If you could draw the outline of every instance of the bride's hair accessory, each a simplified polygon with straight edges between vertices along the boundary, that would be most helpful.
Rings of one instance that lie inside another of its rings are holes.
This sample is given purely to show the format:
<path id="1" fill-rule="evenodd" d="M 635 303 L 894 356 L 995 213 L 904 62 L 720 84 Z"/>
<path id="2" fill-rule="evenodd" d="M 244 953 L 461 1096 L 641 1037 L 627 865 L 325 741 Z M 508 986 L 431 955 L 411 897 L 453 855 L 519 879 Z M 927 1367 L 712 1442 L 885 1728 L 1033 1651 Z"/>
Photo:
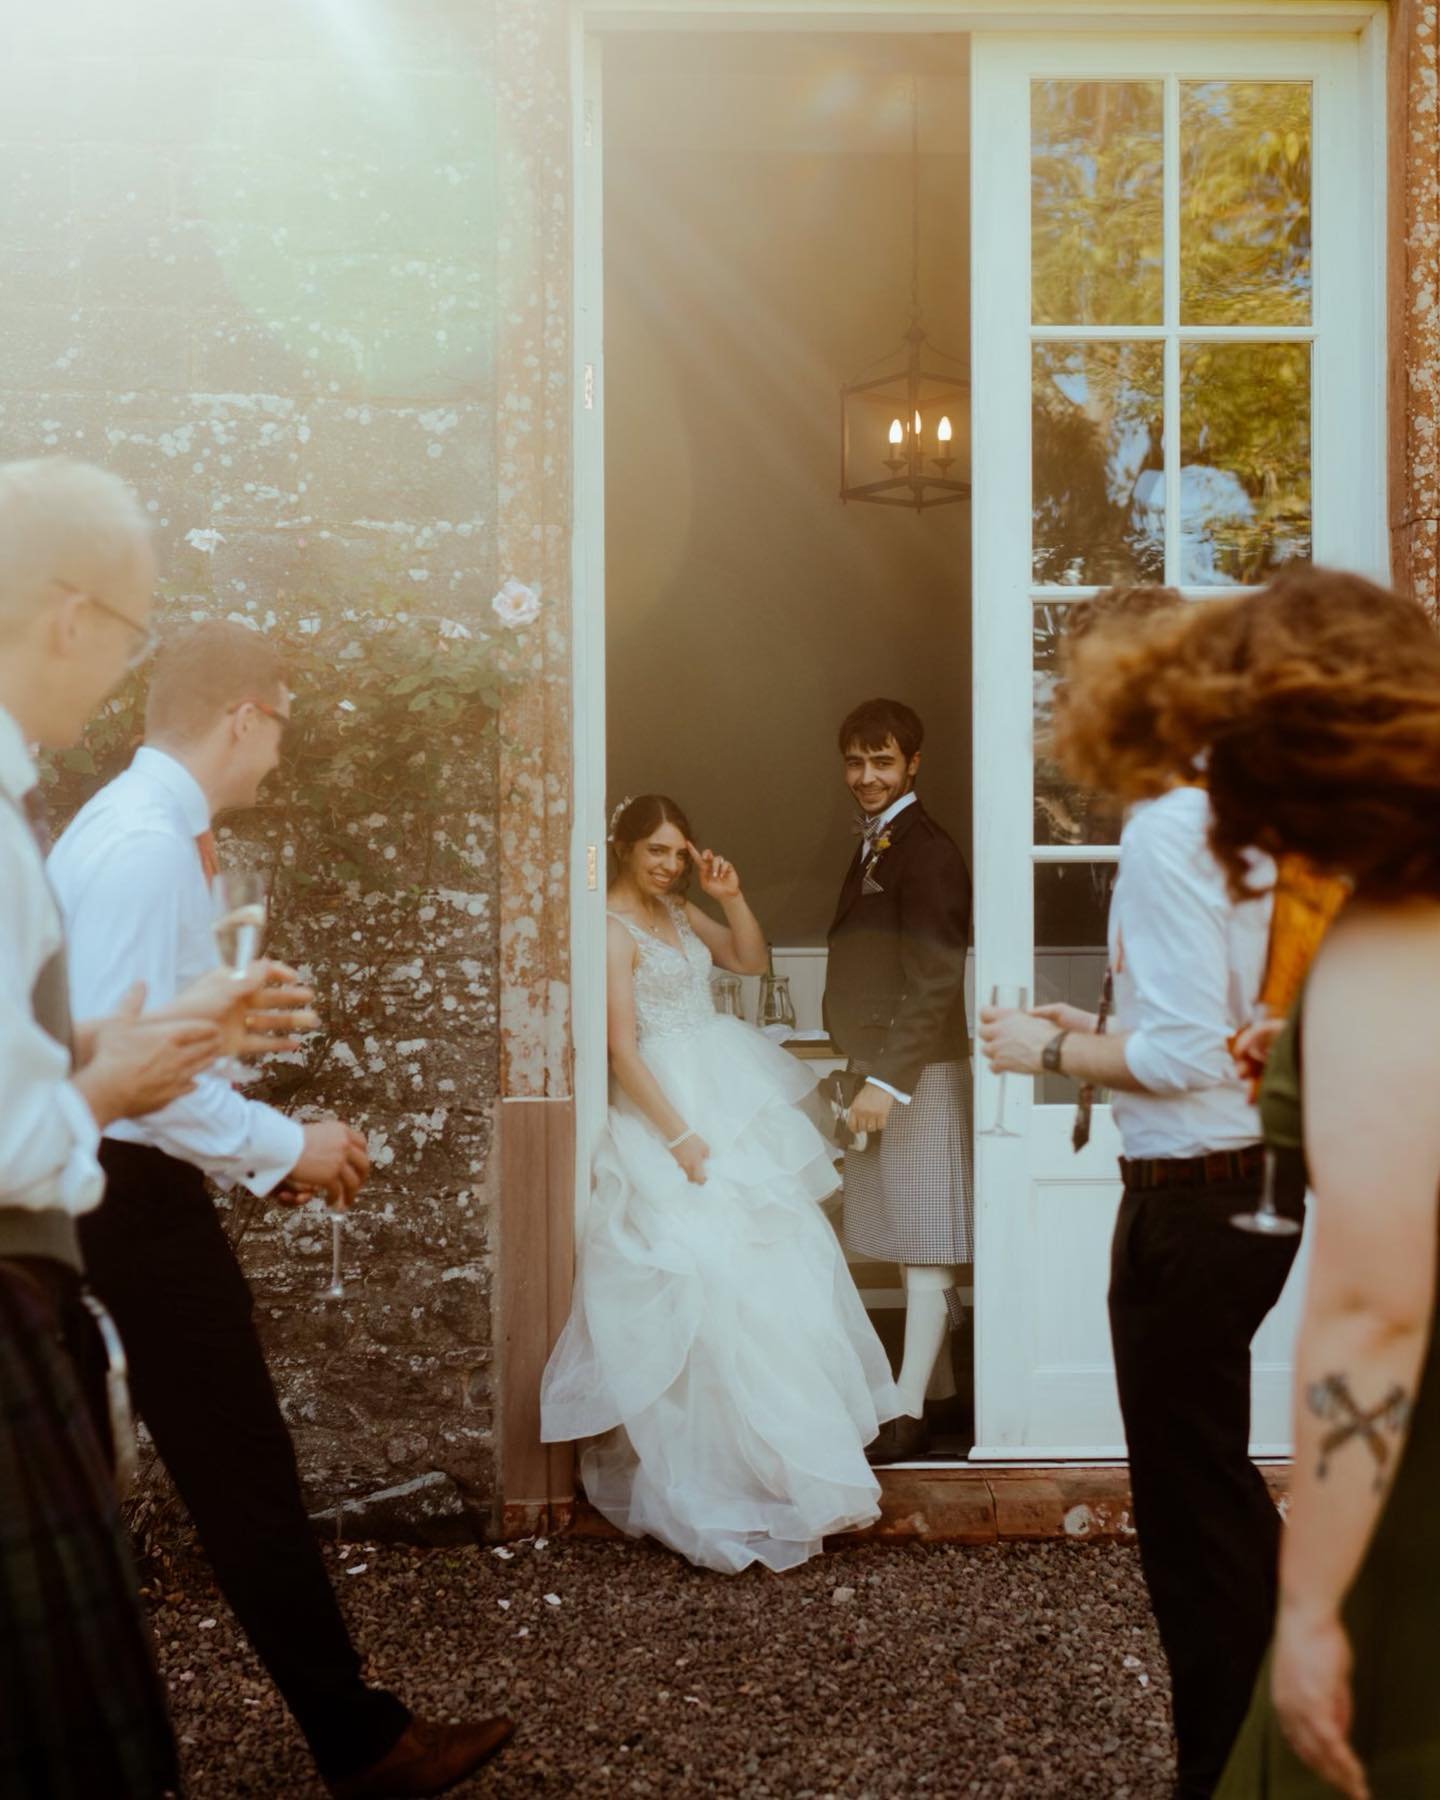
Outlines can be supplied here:
<path id="1" fill-rule="evenodd" d="M 607 843 L 614 843 L 616 827 L 628 807 L 633 803 L 634 797 L 627 795 L 620 802 L 613 811 L 610 817 L 607 828 Z"/>

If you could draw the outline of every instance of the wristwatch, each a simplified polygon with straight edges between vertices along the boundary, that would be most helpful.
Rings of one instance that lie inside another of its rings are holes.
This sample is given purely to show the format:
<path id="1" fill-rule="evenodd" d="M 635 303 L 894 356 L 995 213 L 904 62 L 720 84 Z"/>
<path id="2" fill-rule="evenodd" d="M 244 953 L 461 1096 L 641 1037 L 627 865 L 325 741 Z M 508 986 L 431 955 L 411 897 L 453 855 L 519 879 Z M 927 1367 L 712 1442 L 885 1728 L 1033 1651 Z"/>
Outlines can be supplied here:
<path id="1" fill-rule="evenodd" d="M 1052 1073 L 1063 1073 L 1061 1059 L 1063 1043 L 1070 1033 L 1067 1029 L 1061 1029 L 1055 1035 L 1043 1048 L 1041 1056 L 1042 1071 Z"/>

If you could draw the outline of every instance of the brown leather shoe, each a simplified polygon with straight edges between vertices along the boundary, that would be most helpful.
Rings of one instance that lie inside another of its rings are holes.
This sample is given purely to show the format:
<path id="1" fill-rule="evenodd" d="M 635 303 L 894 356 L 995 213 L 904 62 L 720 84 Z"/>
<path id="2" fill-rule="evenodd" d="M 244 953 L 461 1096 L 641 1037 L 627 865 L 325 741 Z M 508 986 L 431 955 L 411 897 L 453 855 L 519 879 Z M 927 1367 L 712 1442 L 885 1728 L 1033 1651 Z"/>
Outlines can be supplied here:
<path id="1" fill-rule="evenodd" d="M 469 1724 L 443 1725 L 414 1718 L 385 1758 L 354 1775 L 327 1783 L 335 1800 L 401 1800 L 444 1793 L 493 1757 L 511 1738 L 516 1727 L 511 1719 L 501 1716 Z"/>

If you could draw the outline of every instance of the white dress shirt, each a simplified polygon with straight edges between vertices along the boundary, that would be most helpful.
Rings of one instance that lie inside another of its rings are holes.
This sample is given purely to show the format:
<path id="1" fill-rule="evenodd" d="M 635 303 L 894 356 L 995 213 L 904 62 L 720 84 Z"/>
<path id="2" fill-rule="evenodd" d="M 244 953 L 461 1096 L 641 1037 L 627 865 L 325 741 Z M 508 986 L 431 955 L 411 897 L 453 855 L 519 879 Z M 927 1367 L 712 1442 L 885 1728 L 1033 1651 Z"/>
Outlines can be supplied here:
<path id="1" fill-rule="evenodd" d="M 882 835 L 885 827 L 905 809 L 915 803 L 918 797 L 913 790 L 902 796 L 883 811 L 871 826 L 867 820 L 869 833 L 866 844 L 861 847 L 861 854 L 868 852 L 868 846 Z M 889 1094 L 898 1101 L 908 1106 L 913 1096 L 898 1089 L 891 1084 L 872 1075 L 867 1077 L 867 1082 Z"/>
<path id="2" fill-rule="evenodd" d="M 97 1158 L 100 1132 L 88 1105 L 70 1081 L 70 1052 L 40 1027 L 32 1011 L 32 994 L 42 970 L 61 947 L 61 922 L 23 806 L 26 795 L 37 785 L 37 773 L 16 720 L 0 707 L 0 875 L 4 927 L 0 931 L 0 1187 L 0 1206 L 83 1214 L 98 1205 L 105 1179 Z"/>
<path id="3" fill-rule="evenodd" d="M 64 914 L 69 948 L 72 1002 L 78 1018 L 112 1012 L 136 980 L 147 983 L 146 1009 L 167 1004 L 185 985 L 218 966 L 211 901 L 195 840 L 210 827 L 209 802 L 185 766 L 161 750 L 142 746 L 128 769 L 94 796 L 76 816 L 51 853 L 49 871 Z M 294 1168 L 303 1148 L 303 1127 L 267 1105 L 244 1098 L 217 1068 L 198 1075 L 194 1089 L 161 1111 L 107 1127 L 108 1137 L 150 1146 L 198 1167 L 223 1188 L 241 1183 L 256 1194 L 268 1193 Z"/>
<path id="4" fill-rule="evenodd" d="M 1125 1033 L 1125 1061 L 1144 1093 L 1112 1092 L 1113 1115 L 1129 1158 L 1180 1158 L 1255 1144 L 1261 1137 L 1259 1117 L 1233 1064 L 1227 1041 L 1250 1020 L 1263 977 L 1273 901 L 1270 895 L 1236 904 L 1229 895 L 1224 874 L 1209 848 L 1210 802 L 1203 788 L 1184 787 L 1131 809 L 1122 832 L 1118 876 L 1110 909 L 1109 950 L 1115 985 L 1114 1030 Z M 1271 859 L 1257 856 L 1251 861 L 1255 886 L 1268 888 L 1275 878 Z"/>

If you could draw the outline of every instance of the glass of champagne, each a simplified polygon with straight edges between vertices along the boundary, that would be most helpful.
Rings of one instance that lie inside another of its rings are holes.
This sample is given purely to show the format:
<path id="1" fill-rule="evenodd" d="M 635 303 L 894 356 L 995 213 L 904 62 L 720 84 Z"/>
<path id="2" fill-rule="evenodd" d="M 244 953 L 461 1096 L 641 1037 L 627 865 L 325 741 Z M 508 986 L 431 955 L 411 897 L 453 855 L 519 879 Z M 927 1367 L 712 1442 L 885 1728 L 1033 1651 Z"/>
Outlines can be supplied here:
<path id="1" fill-rule="evenodd" d="M 1276 1170 L 1276 1158 L 1274 1152 L 1267 1147 L 1264 1152 L 1262 1191 L 1260 1200 L 1254 1212 L 1232 1214 L 1230 1222 L 1235 1228 L 1257 1235 L 1272 1237 L 1287 1237 L 1297 1235 L 1302 1228 L 1298 1222 L 1280 1213 L 1275 1200 Z"/>
<path id="2" fill-rule="evenodd" d="M 264 873 L 248 870 L 227 870 L 217 873 L 212 882 L 213 929 L 222 964 L 240 981 L 259 954 L 264 938 L 268 915 L 268 883 Z"/>
<path id="3" fill-rule="evenodd" d="M 1024 1011 L 1028 1005 L 1028 989 L 1023 986 L 997 984 L 991 988 L 990 1005 L 996 1009 Z M 1006 1076 L 1002 1071 L 998 1076 L 997 1102 L 994 1123 L 989 1127 L 981 1130 L 978 1135 L 1001 1137 L 1019 1137 L 1019 1133 L 1008 1128 L 1005 1123 Z"/>
<path id="4" fill-rule="evenodd" d="M 327 1198 L 327 1207 L 332 1221 L 332 1264 L 330 1285 L 322 1292 L 322 1299 L 337 1301 L 345 1299 L 345 1290 L 342 1278 L 342 1255 L 345 1220 L 345 1209 L 331 1198 Z"/>

